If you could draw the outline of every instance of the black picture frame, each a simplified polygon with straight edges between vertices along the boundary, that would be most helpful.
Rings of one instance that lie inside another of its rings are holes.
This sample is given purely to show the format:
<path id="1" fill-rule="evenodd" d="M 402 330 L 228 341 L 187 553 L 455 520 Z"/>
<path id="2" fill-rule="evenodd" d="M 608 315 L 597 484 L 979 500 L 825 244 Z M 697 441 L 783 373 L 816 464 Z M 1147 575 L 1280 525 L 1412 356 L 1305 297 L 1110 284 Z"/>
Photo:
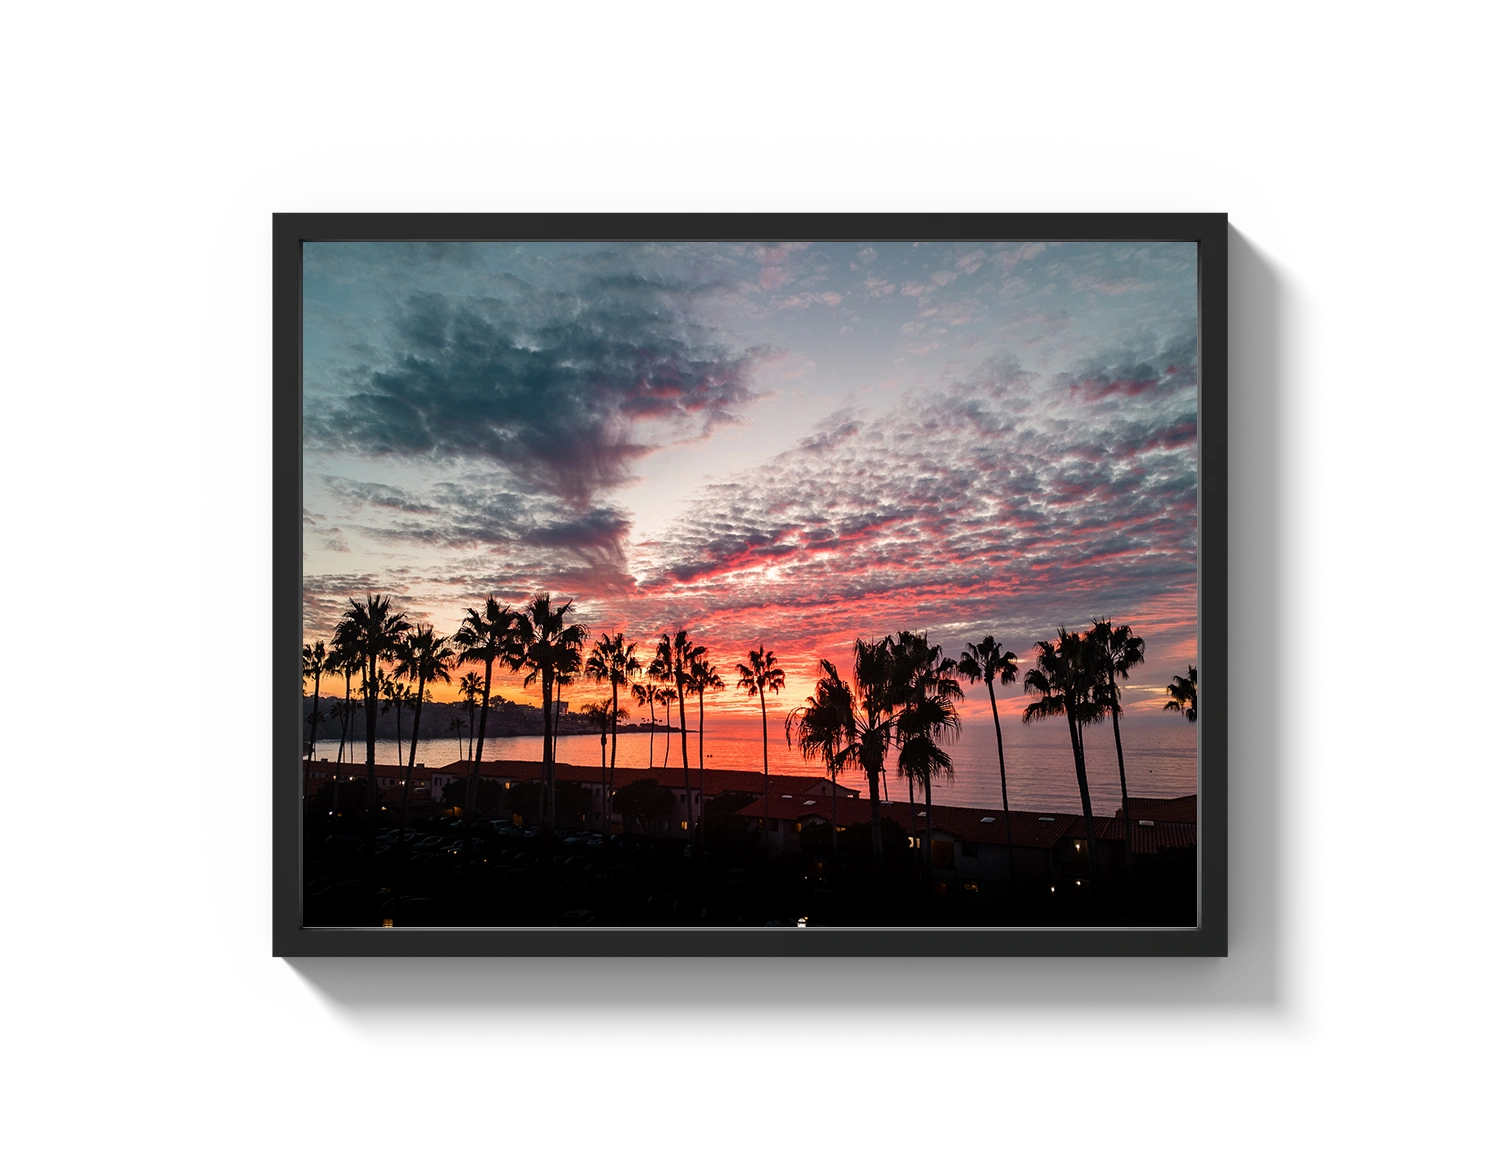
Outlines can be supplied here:
<path id="1" fill-rule="evenodd" d="M 1117 130 L 905 130 L 847 130 L 778 130 L 773 133 L 594 133 L 558 130 L 372 131 L 369 136 L 325 139 L 250 162 L 220 186 L 219 213 L 195 266 L 192 431 L 208 422 L 207 452 L 240 450 L 240 459 L 196 458 L 190 471 L 189 596 L 197 595 L 218 552 L 250 531 L 264 533 L 270 601 L 263 664 L 246 663 L 246 692 L 267 717 L 219 784 L 189 786 L 209 937 L 234 935 L 243 972 L 258 971 L 265 987 L 312 986 L 315 970 L 357 959 L 381 969 L 403 960 L 745 957 L 1024 957 L 1058 959 L 1229 958 L 1227 779 L 1229 775 L 1229 387 L 1252 369 L 1232 362 L 1231 332 L 1257 332 L 1274 296 L 1280 328 L 1326 358 L 1326 306 L 1292 249 L 1286 211 L 1260 169 L 1182 141 Z M 1200 726 L 1200 927 L 1196 930 L 761 930 L 673 929 L 301 930 L 299 923 L 300 523 L 300 365 L 299 239 L 409 239 L 1127 239 L 1200 241 L 1200 680 L 1210 695 Z M 850 198 L 832 185 L 792 200 L 768 186 L 693 198 L 694 207 L 664 208 L 661 187 L 599 196 L 585 180 L 593 172 L 660 171 L 689 158 L 698 171 L 714 175 L 812 158 L 830 174 L 858 174 L 876 159 L 889 175 L 920 175 L 974 150 L 991 151 L 1029 181 L 986 187 L 961 182 L 946 196 L 899 179 L 863 210 L 836 210 Z M 200 747 L 234 744 L 231 713 L 216 702 L 196 707 L 189 766 Z M 189 600 L 187 669 L 210 675 L 207 621 L 195 621 Z M 533 179 L 525 186 L 494 187 L 480 159 L 506 158 Z M 1068 166 L 1084 160 L 1113 179 L 1106 187 L 1067 183 Z M 238 428 L 226 425 L 236 401 L 266 403 Z M 554 159 L 543 178 L 524 165 Z"/>

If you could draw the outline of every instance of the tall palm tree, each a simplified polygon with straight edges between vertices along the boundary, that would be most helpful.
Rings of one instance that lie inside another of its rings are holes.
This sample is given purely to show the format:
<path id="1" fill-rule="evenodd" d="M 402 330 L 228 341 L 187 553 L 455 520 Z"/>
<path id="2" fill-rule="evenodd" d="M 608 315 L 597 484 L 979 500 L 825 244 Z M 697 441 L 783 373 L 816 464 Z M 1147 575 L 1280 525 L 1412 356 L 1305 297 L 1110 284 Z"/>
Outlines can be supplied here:
<path id="1" fill-rule="evenodd" d="M 413 704 L 413 731 L 403 784 L 400 843 L 404 850 L 409 797 L 420 730 L 420 722 L 426 687 L 431 682 L 449 682 L 456 654 L 448 638 L 436 635 L 432 626 L 419 624 L 402 639 L 396 651 L 396 677 L 410 677 L 417 683 Z"/>
<path id="2" fill-rule="evenodd" d="M 368 825 L 373 832 L 373 819 L 378 810 L 378 787 L 375 768 L 375 749 L 378 717 L 380 664 L 389 662 L 398 640 L 410 627 L 403 613 L 392 613 L 392 598 L 388 595 L 369 594 L 364 604 L 350 599 L 350 605 L 343 615 L 336 637 L 351 644 L 360 656 L 365 717 Z"/>
<path id="3" fill-rule="evenodd" d="M 1182 713 L 1189 723 L 1195 723 L 1197 718 L 1197 676 L 1196 667 L 1190 663 L 1187 678 L 1174 675 L 1171 682 L 1166 689 L 1170 697 L 1162 709 Z"/>
<path id="4" fill-rule="evenodd" d="M 638 708 L 643 705 L 648 707 L 650 722 L 648 736 L 648 769 L 654 766 L 654 731 L 655 727 L 654 710 L 656 699 L 656 688 L 654 684 L 646 682 L 632 684 L 631 692 Z"/>
<path id="5" fill-rule="evenodd" d="M 580 636 L 576 642 L 564 644 L 559 650 L 554 667 L 554 710 L 552 728 L 554 774 L 557 751 L 557 739 L 561 732 L 561 722 L 566 705 L 562 698 L 564 688 L 577 682 L 582 672 L 584 663 L 582 651 L 584 638 Z M 551 789 L 552 811 L 554 822 L 556 813 L 556 786 L 555 777 Z"/>
<path id="6" fill-rule="evenodd" d="M 703 782 L 703 695 L 712 690 L 723 690 L 725 681 L 718 676 L 718 668 L 708 663 L 707 651 L 700 645 L 688 672 L 687 689 L 697 696 L 697 790 L 700 800 L 705 789 Z"/>
<path id="7" fill-rule="evenodd" d="M 1108 618 L 1094 621 L 1088 637 L 1094 644 L 1105 675 L 1098 695 L 1099 704 L 1109 712 L 1112 722 L 1121 787 L 1124 842 L 1128 889 L 1134 891 L 1132 825 L 1119 721 L 1122 706 L 1118 682 L 1128 679 L 1130 670 L 1144 662 L 1144 639 L 1135 635 L 1129 625 L 1114 626 Z"/>
<path id="8" fill-rule="evenodd" d="M 1096 644 L 1083 636 L 1060 628 L 1056 642 L 1038 642 L 1036 664 L 1024 677 L 1025 692 L 1039 696 L 1023 711 L 1023 724 L 1063 715 L 1067 721 L 1085 822 L 1093 887 L 1098 888 L 1098 861 L 1083 742 L 1083 727 L 1102 719 L 1103 711 L 1097 701 L 1099 682 L 1103 675 Z"/>
<path id="9" fill-rule="evenodd" d="M 799 711 L 797 736 L 801 736 L 801 728 L 811 725 L 818 751 L 837 726 L 843 745 L 832 758 L 837 769 L 857 763 L 865 772 L 870 803 L 873 862 L 878 874 L 883 860 L 880 802 L 880 785 L 886 750 L 896 735 L 896 718 L 907 692 L 899 678 L 894 639 L 888 637 L 879 641 L 856 640 L 854 650 L 854 674 L 852 687 L 841 679 L 835 667 L 827 660 L 819 661 L 826 687 L 820 686 L 817 694 Z"/>
<path id="10" fill-rule="evenodd" d="M 1018 660 L 1013 652 L 1003 651 L 1002 644 L 991 635 L 987 635 L 978 643 L 968 643 L 958 662 L 958 672 L 971 683 L 982 680 L 987 687 L 997 740 L 1006 835 L 1007 899 L 1013 898 L 1013 840 L 1002 732 L 999 718 L 994 686 L 997 679 L 1003 686 L 1015 683 L 1018 673 Z"/>
<path id="11" fill-rule="evenodd" d="M 330 815 L 336 820 L 337 816 L 340 776 L 345 744 L 349 741 L 352 730 L 353 715 L 356 707 L 352 694 L 352 677 L 359 669 L 359 656 L 357 648 L 347 641 L 341 641 L 336 635 L 325 668 L 343 675 L 345 683 L 345 691 L 340 714 L 340 742 L 336 760 L 333 801 Z"/>
<path id="12" fill-rule="evenodd" d="M 608 770 L 607 757 L 611 711 L 610 703 L 591 702 L 582 707 L 582 713 L 599 729 L 601 754 L 601 819 L 604 834 L 608 834 L 608 802 L 605 790 L 607 783 Z"/>
<path id="13" fill-rule="evenodd" d="M 484 679 L 478 672 L 468 671 L 461 677 L 458 688 L 466 713 L 468 728 L 468 741 L 466 759 L 472 761 L 474 753 L 474 711 L 485 691 Z M 461 646 L 455 635 L 454 646 Z"/>
<path id="14" fill-rule="evenodd" d="M 764 802 L 769 813 L 768 727 L 765 697 L 767 690 L 777 694 L 785 685 L 785 673 L 777 664 L 774 652 L 766 650 L 762 642 L 759 648 L 749 651 L 747 662 L 736 664 L 739 677 L 737 689 L 745 691 L 750 697 L 758 697 L 762 711 L 763 731 L 763 748 Z M 766 847 L 769 858 L 769 839 L 767 833 Z M 876 855 L 878 861 L 879 849 L 877 840 Z"/>
<path id="15" fill-rule="evenodd" d="M 929 644 L 928 635 L 902 631 L 892 643 L 897 691 L 896 737 L 898 774 L 922 786 L 925 804 L 925 827 L 923 835 L 923 865 L 930 883 L 932 866 L 933 782 L 936 778 L 953 776 L 952 760 L 942 745 L 957 737 L 961 725 L 955 702 L 962 697 L 962 688 L 954 677 L 958 666 L 954 660 L 942 657 L 941 647 Z"/>
<path id="16" fill-rule="evenodd" d="M 676 700 L 676 693 L 671 687 L 660 685 L 654 687 L 656 699 L 664 708 L 665 727 L 663 769 L 668 768 L 672 738 L 671 707 Z"/>
<path id="17" fill-rule="evenodd" d="M 848 685 L 838 677 L 836 670 L 826 661 L 820 662 L 821 676 L 816 682 L 814 695 L 808 696 L 804 704 L 789 711 L 784 724 L 788 745 L 798 747 L 804 759 L 819 758 L 828 770 L 833 789 L 831 801 L 834 857 L 838 854 L 838 810 L 839 790 L 837 778 L 840 771 L 853 762 L 844 755 L 854 729 L 854 699 Z"/>
<path id="18" fill-rule="evenodd" d="M 632 680 L 641 672 L 642 666 L 636 655 L 636 642 L 626 643 L 624 632 L 600 638 L 591 652 L 585 668 L 589 676 L 609 683 L 611 688 L 610 714 L 610 731 L 611 741 L 607 779 L 603 787 L 604 797 L 604 832 L 608 833 L 611 820 L 610 811 L 615 783 L 620 687 L 632 685 Z"/>
<path id="19" fill-rule="evenodd" d="M 403 711 L 410 709 L 414 700 L 414 693 L 406 684 L 398 683 L 394 675 L 381 679 L 381 689 L 383 700 L 382 711 L 394 710 L 396 714 L 397 767 L 401 768 L 405 761 L 404 743 L 401 727 L 401 716 Z M 399 641 L 396 653 L 399 654 Z"/>
<path id="20" fill-rule="evenodd" d="M 303 678 L 312 678 L 314 687 L 313 706 L 309 721 L 310 730 L 307 754 L 308 765 L 305 769 L 304 781 L 316 752 L 317 727 L 320 720 L 319 706 L 321 677 L 328 668 L 328 653 L 321 639 L 310 645 L 304 644 L 302 652 Z"/>
<path id="21" fill-rule="evenodd" d="M 538 593 L 521 613 L 524 649 L 523 660 L 528 672 L 523 679 L 523 686 L 537 681 L 541 684 L 544 725 L 543 761 L 544 809 L 552 808 L 555 784 L 553 721 L 553 690 L 558 668 L 569 664 L 579 653 L 587 634 L 587 628 L 581 624 L 570 624 L 572 601 L 554 606 L 549 593 Z M 543 811 L 544 828 L 551 830 L 550 812 Z"/>
<path id="22" fill-rule="evenodd" d="M 694 644 L 685 630 L 679 628 L 674 635 L 662 634 L 657 646 L 656 661 L 663 664 L 662 675 L 674 690 L 679 713 L 681 755 L 683 772 L 687 827 L 690 840 L 695 837 L 697 819 L 694 812 L 693 793 L 687 749 L 686 696 L 691 686 L 693 665 L 704 654 L 704 648 Z"/>
<path id="23" fill-rule="evenodd" d="M 482 761 L 494 667 L 497 662 L 514 670 L 523 652 L 525 616 L 502 604 L 491 594 L 486 599 L 481 609 L 469 608 L 459 628 L 451 638 L 458 651 L 457 663 L 483 665 L 484 671 L 479 706 L 479 724 L 477 744 L 473 752 L 464 802 L 465 850 L 467 854 L 470 828 L 474 817 L 480 768 Z"/>

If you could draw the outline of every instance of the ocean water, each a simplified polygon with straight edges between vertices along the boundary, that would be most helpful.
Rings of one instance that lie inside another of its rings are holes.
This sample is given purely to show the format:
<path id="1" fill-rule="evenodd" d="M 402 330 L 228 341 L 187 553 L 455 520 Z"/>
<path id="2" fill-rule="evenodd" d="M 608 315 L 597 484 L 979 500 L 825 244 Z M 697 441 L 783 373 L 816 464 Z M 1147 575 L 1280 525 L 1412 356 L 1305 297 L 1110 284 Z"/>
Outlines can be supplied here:
<path id="1" fill-rule="evenodd" d="M 1035 811 L 1079 812 L 1081 804 L 1066 727 L 1060 720 L 1028 727 L 1016 721 L 1002 725 L 1011 808 Z M 1120 722 L 1127 780 L 1132 796 L 1172 798 L 1197 791 L 1196 729 L 1178 716 L 1126 717 Z M 955 777 L 934 784 L 935 803 L 1000 808 L 1001 792 L 994 728 L 987 712 L 967 711 L 959 739 L 946 747 L 954 762 Z M 759 719 L 709 718 L 703 736 L 704 765 L 709 768 L 759 770 L 762 766 L 762 737 Z M 1096 815 L 1111 815 L 1120 803 L 1120 781 L 1112 730 L 1107 722 L 1085 731 L 1085 752 L 1091 799 Z M 681 768 L 680 731 L 674 728 L 669 749 L 664 731 L 619 735 L 617 765 L 632 767 L 662 766 Z M 778 774 L 822 775 L 822 768 L 788 747 L 778 719 L 771 720 L 768 749 L 770 770 Z M 488 738 L 484 758 L 541 760 L 541 736 Z M 562 764 L 599 765 L 600 740 L 596 734 L 559 737 L 557 755 Z M 458 741 L 450 737 L 421 742 L 417 755 L 418 762 L 440 768 L 464 757 Z M 892 752 L 886 781 L 891 799 L 906 800 L 906 783 L 896 776 Z M 377 763 L 397 763 L 397 745 L 394 740 L 377 741 Z M 689 715 L 689 762 L 695 769 L 699 760 L 696 719 Z M 863 792 L 866 783 L 862 772 L 842 772 L 840 782 Z M 339 746 L 336 739 L 319 741 L 317 756 L 333 759 Z M 363 740 L 354 747 L 356 759 L 364 760 Z"/>

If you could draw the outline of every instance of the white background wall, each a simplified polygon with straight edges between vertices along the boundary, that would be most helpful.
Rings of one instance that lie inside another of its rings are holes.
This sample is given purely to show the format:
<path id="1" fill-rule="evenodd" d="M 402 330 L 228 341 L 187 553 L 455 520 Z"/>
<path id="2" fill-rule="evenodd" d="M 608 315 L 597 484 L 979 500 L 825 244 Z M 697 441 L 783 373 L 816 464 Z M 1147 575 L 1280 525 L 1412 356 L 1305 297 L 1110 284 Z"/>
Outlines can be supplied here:
<path id="1" fill-rule="evenodd" d="M 1494 203 L 1493 16 L 1479 6 L 1204 5 L 1200 3 L 1002 5 L 596 5 L 564 5 L 21 6 L 6 15 L 6 207 L 35 225 L 6 239 L 6 540 L 28 570 L 5 577 L 6 612 L 25 661 L 54 661 L 67 630 L 99 603 L 160 616 L 151 645 L 114 658 L 74 655 L 91 686 L 129 676 L 140 705 L 98 712 L 114 741 L 138 743 L 139 777 L 108 826 L 86 830 L 98 856 L 133 867 L 132 911 L 106 918 L 112 980 L 53 929 L 99 904 L 93 871 L 58 870 L 47 892 L 8 909 L 7 991 L 8 1146 L 21 1145 L 20 1164 L 85 1164 L 144 1142 L 153 1164 L 194 1167 L 213 1134 L 237 1133 L 221 1166 L 265 1164 L 293 1145 L 323 1164 L 342 1154 L 317 1115 L 359 1116 L 390 1093 L 392 1068 L 242 1010 L 229 998 L 198 917 L 178 775 L 180 696 L 181 409 L 192 375 L 180 367 L 190 328 L 189 259 L 213 214 L 214 183 L 247 156 L 350 126 L 555 126 L 558 117 L 819 123 L 826 117 L 928 118 L 937 126 L 1134 124 L 1256 159 L 1280 182 L 1332 307 L 1331 586 L 1339 610 L 1330 655 L 1360 682 L 1328 709 L 1340 733 L 1331 797 L 1356 835 L 1378 828 L 1366 813 L 1421 774 L 1432 807 L 1488 813 L 1497 772 L 1472 735 L 1445 735 L 1442 711 L 1395 719 L 1379 700 L 1427 647 L 1384 640 L 1394 614 L 1469 629 L 1493 615 L 1494 237 L 1462 226 Z M 1220 1164 L 1410 1164 L 1464 1161 L 1497 1097 L 1494 1066 L 1343 1061 L 1336 1076 L 1299 1062 L 1130 1062 L 1130 1085 L 1170 1082 L 1174 1140 L 1189 1150 L 1236 1132 Z M 1497 1044 L 1492 850 L 1472 850 L 1447 861 L 1463 897 L 1440 909 L 1363 901 L 1336 876 L 1331 888 L 1331 1044 Z M 513 1151 L 554 1151 L 553 1127 L 585 1158 L 591 1133 L 640 1133 L 632 1092 L 597 1095 L 585 1119 L 547 1073 L 466 1061 L 475 1100 L 517 1100 Z M 1003 1100 L 1046 1153 L 1063 1101 L 1045 1068 L 958 1061 L 940 1083 L 901 1085 L 903 1110 L 988 1115 Z M 677 1087 L 697 1107 L 699 1143 L 742 1119 L 742 1096 L 763 1090 L 765 1066 L 723 1063 Z M 357 1139 L 397 1163 L 474 1146 L 462 1127 L 375 1128 Z M 1097 1095 L 1090 1108 L 1099 1133 L 1123 1131 L 1146 1091 Z M 809 1126 L 798 1143 L 823 1159 L 859 1143 L 858 1128 Z M 881 1131 L 891 1164 L 929 1158 L 921 1126 Z M 12 889 L 43 857 L 21 840 L 4 853 Z M 824 1070 L 850 1105 L 868 1071 L 853 1062 Z M 257 1123 L 293 1104 L 309 1119 L 296 1135 Z M 714 1145 L 726 1165 L 760 1161 L 759 1142 Z M 425 1084 L 454 1073 L 450 1061 L 418 1061 L 401 1069 Z M 959 1127 L 952 1140 L 983 1155 L 983 1129 Z M 606 1083 L 653 1083 L 615 1068 Z M 87 1128 L 67 1111 L 87 1100 Z"/>

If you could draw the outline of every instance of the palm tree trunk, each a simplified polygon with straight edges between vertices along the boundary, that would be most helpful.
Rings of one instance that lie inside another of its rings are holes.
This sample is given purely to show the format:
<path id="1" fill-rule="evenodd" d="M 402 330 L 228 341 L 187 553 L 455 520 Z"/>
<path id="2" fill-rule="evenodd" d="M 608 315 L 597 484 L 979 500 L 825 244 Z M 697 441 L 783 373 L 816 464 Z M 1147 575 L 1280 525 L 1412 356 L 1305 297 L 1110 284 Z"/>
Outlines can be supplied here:
<path id="1" fill-rule="evenodd" d="M 481 709 L 477 743 L 477 750 L 473 751 L 469 779 L 465 799 L 464 814 L 465 836 L 465 859 L 469 851 L 470 828 L 474 815 L 474 807 L 477 801 L 477 789 L 486 730 L 489 698 L 491 684 L 492 660 L 486 662 L 483 702 Z"/>
<path id="2" fill-rule="evenodd" d="M 699 689 L 699 731 L 698 735 L 699 743 L 699 783 L 698 787 L 700 795 L 705 791 L 704 760 L 704 691 Z"/>
<path id="3" fill-rule="evenodd" d="M 334 789 L 332 807 L 332 818 L 336 826 L 340 778 L 343 752 L 348 735 L 352 727 L 352 670 L 345 674 L 346 684 L 345 706 L 341 722 L 341 735 L 334 776 Z"/>
<path id="4" fill-rule="evenodd" d="M 1006 843 L 1007 901 L 1013 901 L 1014 893 L 1013 852 L 1011 817 L 1008 802 L 1008 793 L 1001 727 L 992 679 L 987 682 L 997 739 L 1002 789 L 1002 805 L 1005 819 Z"/>
<path id="5" fill-rule="evenodd" d="M 925 830 L 924 851 L 925 855 L 924 860 L 928 883 L 930 888 L 933 876 L 932 846 L 933 842 L 933 810 L 931 786 L 932 782 L 930 776 L 924 783 L 926 822 Z"/>
<path id="6" fill-rule="evenodd" d="M 402 706 L 399 701 L 393 704 L 396 710 L 397 732 L 396 744 L 397 746 L 397 763 L 398 769 L 402 767 L 403 763 L 403 740 L 401 730 L 401 716 Z"/>
<path id="7" fill-rule="evenodd" d="M 681 681 L 677 686 L 681 728 L 680 728 L 686 811 L 689 840 L 693 839 L 695 832 L 695 819 L 693 811 L 692 791 L 689 760 L 687 754 L 687 739 L 685 694 Z"/>
<path id="8" fill-rule="evenodd" d="M 913 777 L 908 776 L 909 798 L 909 810 L 911 825 L 911 835 L 914 842 L 920 843 L 921 837 L 917 824 L 917 815 L 915 802 L 914 781 Z"/>
<path id="9" fill-rule="evenodd" d="M 1132 819 L 1130 813 L 1126 776 L 1118 718 L 1119 697 L 1115 689 L 1115 678 L 1112 666 L 1108 673 L 1110 692 L 1114 697 L 1111 713 L 1122 795 L 1122 812 L 1128 896 L 1133 900 L 1134 896 L 1133 848 L 1132 837 Z"/>
<path id="10" fill-rule="evenodd" d="M 872 835 L 872 863 L 878 876 L 882 862 L 882 842 L 880 826 L 880 769 L 866 765 L 867 778 L 870 800 Z"/>
<path id="11" fill-rule="evenodd" d="M 371 654 L 366 661 L 365 703 L 367 760 L 367 821 L 373 830 L 374 818 L 378 811 L 378 791 L 375 758 L 379 696 L 375 681 L 376 671 L 375 659 Z"/>
<path id="12" fill-rule="evenodd" d="M 650 720 L 650 729 L 648 735 L 648 770 L 654 767 L 654 732 L 655 728 L 654 709 L 654 697 L 648 697 L 648 712 Z"/>
<path id="13" fill-rule="evenodd" d="M 414 710 L 413 733 L 411 744 L 411 750 L 407 763 L 403 788 L 398 856 L 404 855 L 406 839 L 405 832 L 407 824 L 409 797 L 411 786 L 415 752 L 418 741 L 425 678 L 418 672 L 418 690 Z"/>
<path id="14" fill-rule="evenodd" d="M 551 826 L 549 812 L 552 769 L 551 758 L 551 715 L 552 679 L 550 669 L 544 668 L 542 678 L 542 699 L 544 722 L 543 765 L 543 781 L 539 811 L 540 818 L 545 832 L 550 832 Z"/>
<path id="15" fill-rule="evenodd" d="M 833 830 L 832 849 L 834 861 L 837 862 L 838 854 L 838 806 L 837 801 L 839 796 L 836 772 L 830 769 L 830 777 L 832 788 L 831 811 L 831 822 Z"/>
<path id="16" fill-rule="evenodd" d="M 1091 883 L 1095 897 L 1098 897 L 1099 867 L 1094 827 L 1086 771 L 1086 766 L 1082 738 L 1082 727 L 1077 724 L 1073 713 L 1070 709 L 1067 713 L 1075 760 L 1075 765 L 1086 829 L 1086 834 L 1090 856 Z"/>
<path id="17" fill-rule="evenodd" d="M 618 735 L 618 709 L 619 705 L 618 688 L 618 683 L 612 679 L 611 729 L 611 741 L 609 765 L 610 777 L 610 785 L 613 786 L 616 763 Z"/>
<path id="18" fill-rule="evenodd" d="M 612 817 L 611 813 L 615 774 L 618 737 L 618 681 L 612 678 L 612 694 L 610 728 L 611 743 L 608 776 L 602 789 L 603 821 L 602 832 L 605 838 L 604 847 L 608 848 Z"/>
<path id="19" fill-rule="evenodd" d="M 314 674 L 315 681 L 314 704 L 311 716 L 308 757 L 309 767 L 315 757 L 316 751 L 317 730 L 319 721 L 319 694 L 320 674 Z"/>
<path id="20" fill-rule="evenodd" d="M 763 785 L 764 795 L 763 800 L 766 813 L 765 834 L 766 857 L 768 864 L 770 859 L 770 843 L 769 839 L 770 825 L 769 784 L 768 745 L 768 727 L 763 686 L 758 691 L 762 708 L 763 724 L 763 765 L 764 781 Z"/>

